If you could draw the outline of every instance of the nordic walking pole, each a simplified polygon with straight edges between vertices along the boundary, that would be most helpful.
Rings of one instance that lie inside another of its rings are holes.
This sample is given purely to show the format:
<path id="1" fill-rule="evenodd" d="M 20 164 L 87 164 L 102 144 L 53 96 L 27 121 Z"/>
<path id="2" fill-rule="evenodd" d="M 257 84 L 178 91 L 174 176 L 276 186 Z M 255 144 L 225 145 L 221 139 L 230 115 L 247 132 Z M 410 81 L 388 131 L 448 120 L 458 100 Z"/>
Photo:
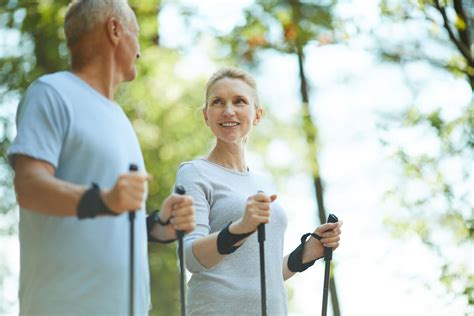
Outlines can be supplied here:
<path id="1" fill-rule="evenodd" d="M 129 308 L 129 315 L 132 316 L 134 315 L 134 227 L 135 211 L 133 210 L 129 212 L 130 234 L 130 255 L 129 253 L 130 264 L 129 279 L 130 277 Z M 133 172 L 138 171 L 138 167 L 134 164 L 129 164 L 129 171 Z"/>
<path id="2" fill-rule="evenodd" d="M 258 227 L 258 238 L 260 254 L 260 266 L 261 300 L 261 312 L 262 316 L 266 316 L 267 315 L 266 310 L 267 309 L 266 304 L 266 289 L 265 266 L 265 252 L 264 248 L 265 234 L 265 224 L 260 224 Z"/>
<path id="3" fill-rule="evenodd" d="M 264 248 L 265 236 L 265 224 L 261 223 L 258 227 L 258 238 L 259 246 L 260 268 L 260 272 L 261 294 L 261 314 L 262 316 L 266 316 L 267 314 L 266 297 L 266 288 L 265 265 L 265 252 Z M 258 191 L 258 193 L 263 193 L 263 191 Z"/>
<path id="4" fill-rule="evenodd" d="M 181 315 L 184 316 L 186 315 L 186 296 L 185 279 L 184 256 L 183 244 L 183 240 L 184 232 L 182 231 L 178 231 L 176 232 L 178 239 L 178 251 L 180 271 L 180 291 L 181 311 Z M 185 194 L 185 189 L 181 186 L 176 186 L 175 191 L 176 194 L 183 195 Z"/>
<path id="5" fill-rule="evenodd" d="M 333 252 L 332 248 L 326 247 L 324 247 L 325 269 L 324 281 L 323 292 L 322 315 L 322 316 L 326 316 L 327 314 L 328 291 L 329 290 L 330 268 L 332 257 L 332 252 Z M 327 221 L 329 223 L 334 223 L 338 222 L 338 218 L 333 214 L 329 214 Z"/>

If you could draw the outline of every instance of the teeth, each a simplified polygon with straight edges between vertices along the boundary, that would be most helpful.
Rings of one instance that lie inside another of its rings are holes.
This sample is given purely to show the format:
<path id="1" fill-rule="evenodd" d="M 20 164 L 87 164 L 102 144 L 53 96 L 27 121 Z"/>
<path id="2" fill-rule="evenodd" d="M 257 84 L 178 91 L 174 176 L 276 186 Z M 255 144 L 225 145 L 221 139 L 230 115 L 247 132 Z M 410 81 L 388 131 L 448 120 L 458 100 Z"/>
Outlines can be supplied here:
<path id="1" fill-rule="evenodd" d="M 221 123 L 221 125 L 226 127 L 230 127 L 238 125 L 238 123 L 234 122 L 228 122 L 224 123 Z"/>

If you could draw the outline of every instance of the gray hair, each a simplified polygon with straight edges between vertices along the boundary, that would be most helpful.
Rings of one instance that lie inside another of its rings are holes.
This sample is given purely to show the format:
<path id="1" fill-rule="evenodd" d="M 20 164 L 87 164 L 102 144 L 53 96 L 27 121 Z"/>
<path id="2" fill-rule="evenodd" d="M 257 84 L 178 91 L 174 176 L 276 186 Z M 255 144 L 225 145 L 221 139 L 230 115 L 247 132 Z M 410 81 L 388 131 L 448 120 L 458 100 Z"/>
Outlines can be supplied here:
<path id="1" fill-rule="evenodd" d="M 70 47 L 76 43 L 81 37 L 89 32 L 99 23 L 104 21 L 113 15 L 122 23 L 128 26 L 131 21 L 130 8 L 127 0 L 74 0 L 69 4 L 65 18 L 64 29 L 68 47 Z"/>
<path id="2" fill-rule="evenodd" d="M 255 101 L 255 107 L 261 107 L 260 103 L 257 90 L 257 85 L 255 79 L 247 72 L 241 69 L 235 67 L 231 67 L 227 66 L 229 67 L 224 67 L 215 72 L 210 78 L 207 83 L 206 88 L 206 102 L 203 108 L 207 108 L 209 100 L 209 93 L 211 88 L 220 80 L 225 78 L 236 79 L 241 80 L 251 87 L 254 93 Z"/>

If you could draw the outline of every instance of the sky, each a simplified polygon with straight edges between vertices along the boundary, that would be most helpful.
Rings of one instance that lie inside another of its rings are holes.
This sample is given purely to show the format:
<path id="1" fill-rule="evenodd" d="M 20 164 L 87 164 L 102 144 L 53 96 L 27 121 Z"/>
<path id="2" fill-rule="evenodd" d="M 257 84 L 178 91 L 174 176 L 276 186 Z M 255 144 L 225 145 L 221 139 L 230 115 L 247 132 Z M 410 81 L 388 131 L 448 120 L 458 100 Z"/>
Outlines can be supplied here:
<path id="1" fill-rule="evenodd" d="M 429 315 L 434 316 L 463 315 L 465 303 L 447 296 L 437 280 L 441 262 L 415 238 L 395 239 L 389 235 L 387 227 L 383 223 L 383 216 L 388 212 L 397 212 L 397 207 L 382 199 L 383 193 L 397 183 L 397 164 L 390 160 L 386 151 L 380 144 L 380 131 L 377 127 L 381 111 L 392 113 L 403 109 L 413 101 L 411 91 L 406 82 L 406 74 L 396 65 L 381 64 L 370 48 L 374 44 L 365 35 L 356 36 L 346 44 L 322 46 L 310 45 L 306 51 L 306 67 L 312 90 L 310 97 L 314 116 L 320 132 L 321 146 L 319 158 L 325 187 L 325 201 L 327 209 L 334 213 L 344 222 L 341 245 L 334 255 L 336 282 L 342 315 Z M 296 59 L 267 52 L 256 76 L 263 104 L 279 119 L 296 119 L 299 102 Z M 160 45 L 182 48 L 183 58 L 175 71 L 183 77 L 209 76 L 218 67 L 208 57 L 215 44 L 212 38 L 206 37 L 194 46 L 179 14 L 171 4 L 160 10 Z M 314 229 L 318 224 L 312 184 L 308 174 L 297 173 L 278 183 L 280 201 L 287 211 L 288 227 L 285 238 L 285 253 L 290 251 L 297 245 L 301 235 Z M 473 98 L 466 82 L 421 63 L 406 70 L 412 78 L 424 82 L 427 92 L 417 103 L 425 107 L 449 103 L 453 115 Z M 292 294 L 289 315 L 319 315 L 321 308 L 324 262 L 317 262 L 312 268 L 290 280 L 287 284 Z M 241 10 L 253 1 L 186 0 L 182 2 L 194 5 L 200 17 L 192 22 L 194 27 L 204 28 L 212 26 L 226 33 L 243 20 Z M 356 18 L 362 30 L 369 30 L 380 22 L 375 0 L 345 1 L 338 11 L 341 16 Z M 0 243 L 0 254 L 12 272 L 0 296 L 14 302 L 16 295 L 18 272 L 18 241 L 12 236 L 7 243 Z M 267 159 L 272 164 L 292 164 L 303 158 L 296 156 L 276 134 L 265 155 L 279 159 Z M 413 136 L 399 134 L 394 141 L 406 143 L 415 150 L 431 150 L 430 143 L 418 143 Z M 250 165 L 263 166 L 262 157 L 249 153 Z M 474 263 L 471 253 L 458 252 L 460 260 Z M 18 310 L 14 305 L 12 313 Z"/>

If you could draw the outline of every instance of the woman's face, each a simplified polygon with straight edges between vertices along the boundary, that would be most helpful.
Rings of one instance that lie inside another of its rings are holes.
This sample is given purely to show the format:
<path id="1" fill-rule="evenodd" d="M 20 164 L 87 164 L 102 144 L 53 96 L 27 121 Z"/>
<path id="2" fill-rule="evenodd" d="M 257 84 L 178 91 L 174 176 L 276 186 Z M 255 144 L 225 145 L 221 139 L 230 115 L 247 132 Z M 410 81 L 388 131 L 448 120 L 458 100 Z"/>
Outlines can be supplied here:
<path id="1" fill-rule="evenodd" d="M 223 78 L 219 80 L 210 88 L 207 107 L 203 111 L 204 116 L 206 123 L 210 128 L 212 132 L 218 139 L 227 143 L 240 143 L 247 138 L 253 126 L 257 125 L 261 119 L 263 110 L 255 107 L 255 93 L 252 87 L 240 79 Z"/>

